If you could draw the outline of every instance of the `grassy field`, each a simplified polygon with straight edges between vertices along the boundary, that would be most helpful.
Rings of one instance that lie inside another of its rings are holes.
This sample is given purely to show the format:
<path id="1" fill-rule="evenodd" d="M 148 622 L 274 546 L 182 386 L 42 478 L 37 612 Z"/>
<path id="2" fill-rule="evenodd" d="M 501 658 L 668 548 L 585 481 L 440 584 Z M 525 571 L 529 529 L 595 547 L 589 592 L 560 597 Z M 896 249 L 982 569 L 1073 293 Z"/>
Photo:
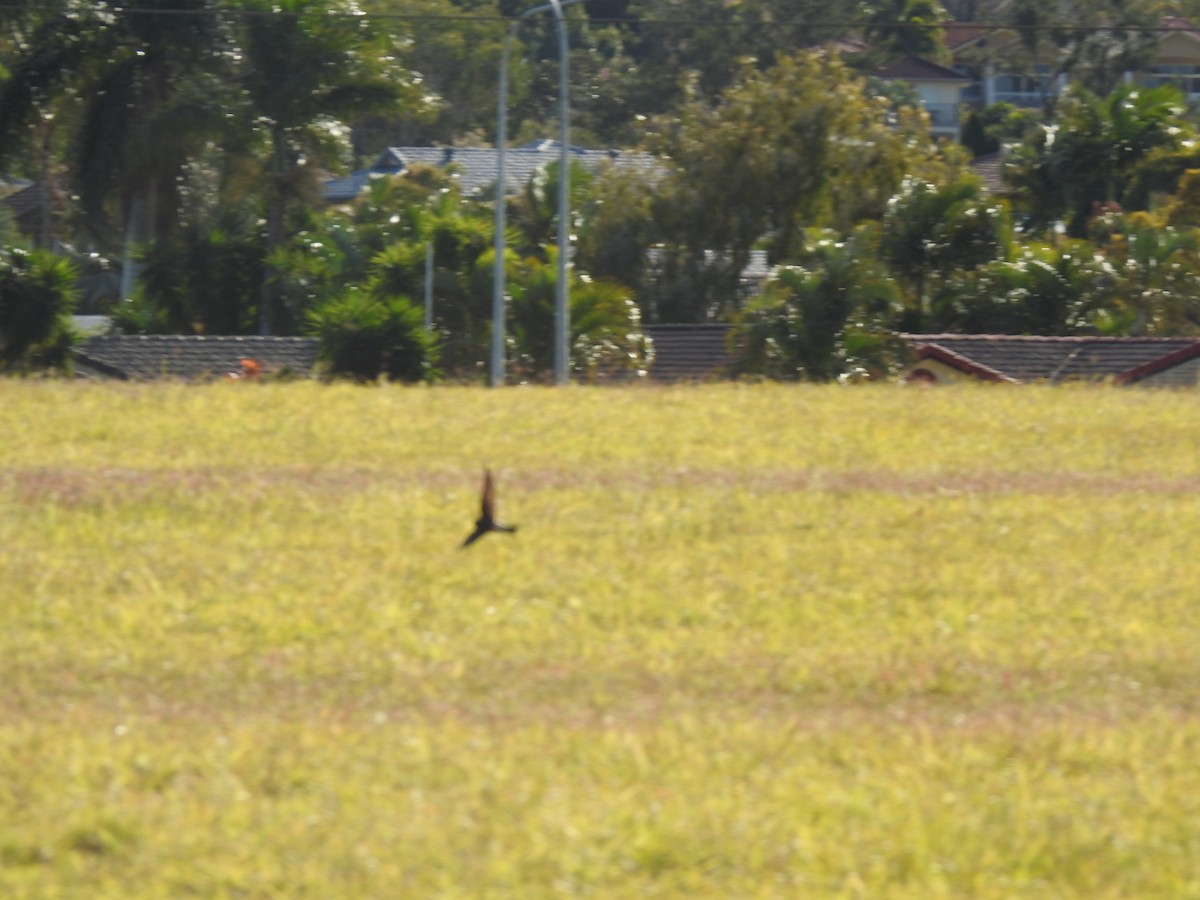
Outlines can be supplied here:
<path id="1" fill-rule="evenodd" d="M 1200 898 L 1200 416 L 1196 395 L 1123 389 L 712 386 L 638 389 L 370 389 L 294 384 L 116 386 L 0 380 L 0 896 L 18 898 L 771 897 Z M 476 514 L 482 466 L 496 471 L 501 514 L 522 528 L 457 551 Z"/>

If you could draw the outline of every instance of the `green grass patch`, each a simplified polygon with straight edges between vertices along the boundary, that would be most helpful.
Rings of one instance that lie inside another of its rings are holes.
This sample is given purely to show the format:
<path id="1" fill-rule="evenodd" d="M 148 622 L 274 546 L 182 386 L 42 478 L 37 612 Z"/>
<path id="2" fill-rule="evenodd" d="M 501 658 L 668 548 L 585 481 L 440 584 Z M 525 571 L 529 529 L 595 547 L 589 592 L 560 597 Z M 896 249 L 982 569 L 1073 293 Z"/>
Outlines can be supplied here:
<path id="1" fill-rule="evenodd" d="M 112 385 L 0 381 L 0 686 L 0 896 L 27 897 L 1165 897 L 1200 896 L 1199 560 L 1193 548 L 1200 514 L 1200 420 L 1192 394 L 1106 389 L 719 386 L 630 389 L 355 388 L 306 384 Z M 522 527 L 458 551 L 476 514 L 482 466 L 495 470 L 501 515 Z"/>

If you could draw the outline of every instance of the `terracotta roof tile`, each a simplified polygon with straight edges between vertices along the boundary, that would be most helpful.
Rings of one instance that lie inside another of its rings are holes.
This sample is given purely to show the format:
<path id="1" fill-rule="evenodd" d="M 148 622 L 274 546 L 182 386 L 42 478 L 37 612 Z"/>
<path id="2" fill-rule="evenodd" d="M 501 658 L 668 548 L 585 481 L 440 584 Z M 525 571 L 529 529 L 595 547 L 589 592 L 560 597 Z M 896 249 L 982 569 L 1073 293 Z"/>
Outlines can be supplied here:
<path id="1" fill-rule="evenodd" d="M 987 29 L 977 23 L 971 22 L 945 22 L 943 25 L 944 43 L 947 49 L 954 50 L 977 40 L 986 33 Z"/>
<path id="2" fill-rule="evenodd" d="M 885 79 L 898 79 L 920 81 L 951 81 L 966 84 L 971 83 L 971 78 L 949 68 L 919 57 L 909 56 L 890 61 L 874 73 L 877 77 Z"/>

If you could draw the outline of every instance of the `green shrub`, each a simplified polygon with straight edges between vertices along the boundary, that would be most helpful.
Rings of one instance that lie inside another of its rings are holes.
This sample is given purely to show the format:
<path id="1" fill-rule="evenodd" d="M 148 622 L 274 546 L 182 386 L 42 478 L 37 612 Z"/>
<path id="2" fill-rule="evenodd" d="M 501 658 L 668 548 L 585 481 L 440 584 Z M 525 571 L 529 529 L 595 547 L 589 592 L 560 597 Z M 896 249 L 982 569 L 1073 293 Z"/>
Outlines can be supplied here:
<path id="1" fill-rule="evenodd" d="M 69 261 L 45 251 L 11 248 L 0 253 L 0 370 L 23 371 L 33 366 L 64 366 L 68 361 L 72 339 L 70 317 L 76 295 L 77 270 Z"/>
<path id="2" fill-rule="evenodd" d="M 413 382 L 435 379 L 436 347 L 433 337 L 424 329 L 422 310 L 404 297 L 377 297 L 359 290 L 352 290 L 320 305 L 308 314 L 309 329 L 320 341 L 320 356 L 328 374 L 334 377 L 347 377 L 364 382 L 386 377 L 390 380 Z"/>

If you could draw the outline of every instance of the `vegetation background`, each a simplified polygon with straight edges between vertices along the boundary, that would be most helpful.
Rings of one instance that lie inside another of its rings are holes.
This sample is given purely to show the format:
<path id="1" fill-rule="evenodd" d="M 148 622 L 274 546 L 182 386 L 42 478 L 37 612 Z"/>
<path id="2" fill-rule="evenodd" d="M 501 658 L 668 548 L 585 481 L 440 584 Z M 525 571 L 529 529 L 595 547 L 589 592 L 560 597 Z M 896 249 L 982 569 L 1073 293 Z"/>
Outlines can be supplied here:
<path id="1" fill-rule="evenodd" d="M 8 380 L 1 381 L 0 558 L 4 579 L 0 629 L 0 893 L 12 897 L 316 896 L 1183 897 L 1200 893 L 1196 617 L 1200 421 L 1185 394 L 1125 390 L 724 385 L 692 388 L 475 390 L 229 382 L 200 387 Z M 476 514 L 481 467 L 495 469 L 500 513 L 522 529 L 457 551 Z"/>
<path id="2" fill-rule="evenodd" d="M 592 0 L 569 8 L 572 134 L 579 145 L 651 153 L 655 168 L 541 174 L 509 199 L 505 279 L 512 296 L 507 363 L 514 380 L 537 380 L 546 372 L 556 260 L 556 195 L 559 178 L 570 178 L 574 374 L 644 367 L 643 323 L 734 321 L 746 369 L 773 377 L 817 381 L 885 376 L 896 367 L 895 331 L 1139 335 L 1193 334 L 1200 331 L 1197 118 L 1176 84 L 1145 88 L 1125 83 L 1162 37 L 1163 17 L 1196 13 L 1191 0 L 1079 3 L 778 0 Z M 316 334 L 343 348 L 345 333 L 371 331 L 372 353 L 337 367 L 352 377 L 479 379 L 489 343 L 495 191 L 463 195 L 450 172 L 409 170 L 343 207 L 324 204 L 320 185 L 332 174 L 367 166 L 389 145 L 482 146 L 494 142 L 496 89 L 504 36 L 524 4 L 502 0 L 336 3 L 302 0 L 51 2 L 0 10 L 0 170 L 42 186 L 40 212 L 18 230 L 0 221 L 0 280 L 0 366 L 12 372 L 65 364 L 71 339 L 62 310 L 113 314 L 117 329 L 131 333 Z M 874 77 L 884 63 L 913 55 L 946 64 L 945 28 L 957 20 L 994 30 L 1006 64 L 1033 83 L 1070 82 L 1036 110 L 1000 104 L 972 111 L 959 142 L 932 139 L 916 96 L 902 83 Z M 540 15 L 522 25 L 512 58 L 511 132 L 517 144 L 556 135 L 558 59 L 552 22 Z M 408 306 L 423 292 L 425 247 L 435 245 L 435 342 L 418 338 Z M 1005 147 L 1005 195 L 990 194 L 966 165 L 970 156 Z M 761 294 L 748 295 L 741 277 L 754 251 L 765 251 L 778 273 Z"/>

